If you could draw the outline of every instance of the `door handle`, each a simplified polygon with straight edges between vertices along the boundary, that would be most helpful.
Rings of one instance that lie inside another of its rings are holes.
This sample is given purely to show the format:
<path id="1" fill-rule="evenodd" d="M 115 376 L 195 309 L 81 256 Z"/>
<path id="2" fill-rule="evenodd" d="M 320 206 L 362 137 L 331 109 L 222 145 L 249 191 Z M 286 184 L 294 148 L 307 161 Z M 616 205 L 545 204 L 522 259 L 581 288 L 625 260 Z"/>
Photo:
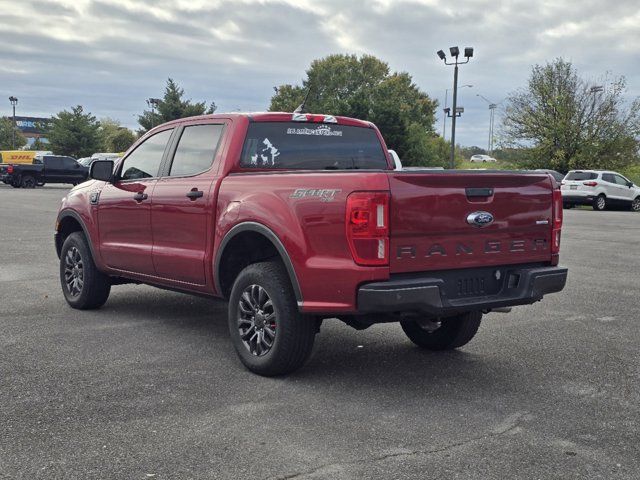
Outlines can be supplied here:
<path id="1" fill-rule="evenodd" d="M 193 201 L 195 200 L 198 198 L 199 198 L 203 197 L 204 193 L 203 191 L 197 190 L 197 188 L 194 188 L 186 194 L 186 197 L 191 198 L 189 199 Z"/>
<path id="2" fill-rule="evenodd" d="M 135 201 L 140 202 L 147 199 L 148 197 L 148 195 L 147 194 L 142 192 L 137 192 L 133 197 Z"/>

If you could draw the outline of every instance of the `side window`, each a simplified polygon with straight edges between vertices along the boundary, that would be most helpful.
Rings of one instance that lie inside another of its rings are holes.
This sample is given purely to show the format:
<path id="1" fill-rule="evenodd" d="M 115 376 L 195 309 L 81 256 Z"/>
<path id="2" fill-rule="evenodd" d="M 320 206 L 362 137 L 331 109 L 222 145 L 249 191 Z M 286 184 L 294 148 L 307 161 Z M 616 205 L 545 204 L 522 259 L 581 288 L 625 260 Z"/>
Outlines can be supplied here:
<path id="1" fill-rule="evenodd" d="M 61 158 L 59 157 L 44 157 L 44 162 L 46 167 L 57 169 L 59 169 L 63 168 L 63 163 Z"/>
<path id="2" fill-rule="evenodd" d="M 74 159 L 67 157 L 66 156 L 63 160 L 64 167 L 67 169 L 71 169 L 76 167 L 77 163 Z"/>
<path id="3" fill-rule="evenodd" d="M 619 175 L 614 175 L 615 181 L 618 185 L 625 186 L 627 186 L 627 182 L 628 182 L 626 179 Z"/>
<path id="4" fill-rule="evenodd" d="M 157 176 L 165 148 L 173 130 L 169 129 L 156 134 L 148 138 L 133 151 L 124 161 L 121 170 L 120 179 L 125 180 L 149 178 Z"/>
<path id="5" fill-rule="evenodd" d="M 602 180 L 606 182 L 612 183 L 616 183 L 613 175 L 611 174 L 603 174 L 602 176 Z"/>
<path id="6" fill-rule="evenodd" d="M 195 125 L 185 127 L 181 135 L 168 176 L 177 176 L 194 175 L 205 171 L 209 169 L 213 162 L 223 130 L 224 125 L 216 124 L 208 124 L 204 125 Z"/>

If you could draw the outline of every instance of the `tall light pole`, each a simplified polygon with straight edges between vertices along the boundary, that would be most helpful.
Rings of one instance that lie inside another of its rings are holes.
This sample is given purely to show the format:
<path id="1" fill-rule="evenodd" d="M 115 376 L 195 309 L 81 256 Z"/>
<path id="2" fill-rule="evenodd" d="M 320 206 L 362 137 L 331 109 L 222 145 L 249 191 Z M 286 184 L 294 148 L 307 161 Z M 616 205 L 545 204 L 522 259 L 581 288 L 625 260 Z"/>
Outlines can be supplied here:
<path id="1" fill-rule="evenodd" d="M 450 54 L 455 60 L 452 62 L 447 62 L 445 53 L 442 49 L 437 52 L 438 57 L 447 65 L 455 65 L 454 72 L 453 97 L 452 133 L 451 134 L 451 149 L 450 168 L 455 169 L 455 135 L 456 119 L 462 112 L 458 110 L 457 106 L 458 74 L 458 65 L 468 63 L 473 56 L 474 50 L 472 47 L 465 47 L 464 54 L 466 61 L 460 63 L 458 60 L 460 52 L 458 46 L 450 47 Z"/>
<path id="2" fill-rule="evenodd" d="M 495 111 L 498 105 L 498 104 L 491 101 L 482 95 L 480 94 L 475 94 L 479 97 L 486 101 L 489 105 L 490 114 L 489 129 L 488 149 L 488 153 L 491 154 L 493 150 L 494 142 L 494 123 Z"/>
<path id="3" fill-rule="evenodd" d="M 443 139 L 447 140 L 446 139 L 446 127 L 447 109 L 448 91 L 452 89 L 446 89 L 445 92 L 445 99 L 443 113 Z M 468 87 L 470 88 L 474 86 L 470 84 L 466 84 L 461 86 L 457 88 L 459 89 Z"/>
<path id="4" fill-rule="evenodd" d="M 151 128 L 154 128 L 155 124 L 155 108 L 161 103 L 161 99 L 155 98 L 149 98 L 146 103 L 150 106 L 152 115 L 151 120 Z"/>
<path id="5" fill-rule="evenodd" d="M 15 144 L 16 138 L 15 140 L 16 130 L 16 120 L 15 116 L 16 106 L 18 102 L 18 98 L 14 96 L 10 96 L 9 99 L 11 103 L 13 111 L 13 119 L 12 140 L 12 149 L 15 150 Z"/>

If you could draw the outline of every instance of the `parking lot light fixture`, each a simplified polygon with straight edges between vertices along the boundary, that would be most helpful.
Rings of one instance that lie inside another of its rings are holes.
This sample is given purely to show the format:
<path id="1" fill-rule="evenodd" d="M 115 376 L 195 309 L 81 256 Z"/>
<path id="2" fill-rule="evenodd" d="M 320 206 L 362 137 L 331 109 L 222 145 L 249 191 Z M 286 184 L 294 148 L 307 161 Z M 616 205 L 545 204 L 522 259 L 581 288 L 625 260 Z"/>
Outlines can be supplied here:
<path id="1" fill-rule="evenodd" d="M 149 98 L 148 100 L 147 98 L 147 104 L 150 106 L 151 110 L 152 117 L 151 118 L 151 128 L 154 128 L 155 124 L 155 108 L 158 107 L 161 102 L 161 99 L 155 98 Z"/>
<path id="2" fill-rule="evenodd" d="M 465 47 L 464 49 L 465 61 L 460 61 L 458 60 L 460 52 L 459 47 L 455 46 L 449 49 L 454 61 L 447 63 L 446 56 L 442 50 L 437 51 L 438 57 L 447 65 L 454 65 L 453 105 L 451 111 L 452 113 L 451 143 L 450 166 L 451 169 L 455 169 L 455 140 L 456 118 L 462 114 L 457 108 L 458 72 L 458 66 L 462 64 L 468 63 L 473 56 L 474 51 L 473 47 Z"/>
<path id="3" fill-rule="evenodd" d="M 17 129 L 16 120 L 16 106 L 18 102 L 18 98 L 14 96 L 10 96 L 9 99 L 12 106 L 13 112 L 13 119 L 12 140 L 12 149 L 15 150 L 16 134 L 16 127 Z"/>
<path id="4" fill-rule="evenodd" d="M 443 130 L 442 128 L 443 135 L 443 139 L 447 140 L 446 139 L 446 118 L 451 115 L 449 114 L 450 110 L 448 107 L 448 92 L 452 89 L 446 89 L 445 92 L 444 112 L 443 119 Z M 471 88 L 474 86 L 470 84 L 466 84 L 458 87 L 458 89 L 464 88 L 466 87 Z"/>

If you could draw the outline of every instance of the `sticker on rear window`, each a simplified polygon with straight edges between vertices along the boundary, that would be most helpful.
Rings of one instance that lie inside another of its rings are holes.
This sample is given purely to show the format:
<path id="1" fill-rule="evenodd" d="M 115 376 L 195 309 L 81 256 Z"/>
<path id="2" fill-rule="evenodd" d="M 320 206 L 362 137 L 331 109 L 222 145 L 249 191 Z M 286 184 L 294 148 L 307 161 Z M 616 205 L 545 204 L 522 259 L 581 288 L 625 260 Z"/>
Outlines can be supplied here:
<path id="1" fill-rule="evenodd" d="M 332 130 L 330 126 L 322 125 L 314 129 L 305 127 L 301 128 L 288 128 L 286 133 L 289 135 L 308 135 L 331 136 L 342 136 L 343 132 L 340 130 Z"/>
<path id="2" fill-rule="evenodd" d="M 251 164 L 254 166 L 274 166 L 276 158 L 280 155 L 279 150 L 272 144 L 268 138 L 266 138 L 261 142 L 264 146 L 260 151 L 255 154 L 251 155 Z"/>

